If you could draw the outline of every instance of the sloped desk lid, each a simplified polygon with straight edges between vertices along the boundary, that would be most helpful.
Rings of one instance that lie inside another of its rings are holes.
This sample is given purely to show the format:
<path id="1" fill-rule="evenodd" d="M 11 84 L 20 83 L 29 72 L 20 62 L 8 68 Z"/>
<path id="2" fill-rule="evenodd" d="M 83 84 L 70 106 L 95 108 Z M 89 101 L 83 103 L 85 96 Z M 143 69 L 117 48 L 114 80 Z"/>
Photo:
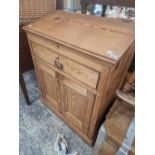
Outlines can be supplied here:
<path id="1" fill-rule="evenodd" d="M 51 13 L 36 21 L 30 25 L 24 27 L 25 30 L 44 37 L 50 39 L 55 40 L 66 45 L 68 45 L 73 48 L 77 48 L 83 52 L 95 57 L 101 60 L 105 60 L 112 64 L 117 62 L 120 58 L 125 52 L 134 42 L 135 38 L 134 33 L 134 24 L 132 21 L 128 21 L 122 20 L 99 17 L 87 15 L 74 13 L 68 13 L 61 11 L 52 11 Z"/>

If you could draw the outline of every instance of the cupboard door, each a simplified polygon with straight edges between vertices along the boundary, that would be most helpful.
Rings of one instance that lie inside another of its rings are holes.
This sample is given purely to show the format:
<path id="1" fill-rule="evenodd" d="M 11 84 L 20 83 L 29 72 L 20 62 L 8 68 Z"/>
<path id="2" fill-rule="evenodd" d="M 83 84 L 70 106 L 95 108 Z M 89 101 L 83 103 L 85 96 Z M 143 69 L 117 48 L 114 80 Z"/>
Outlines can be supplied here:
<path id="1" fill-rule="evenodd" d="M 87 134 L 88 129 L 90 121 L 92 109 L 93 107 L 95 96 L 95 95 L 86 89 L 87 88 L 82 87 L 74 82 L 60 75 L 59 76 L 61 96 L 61 100 L 60 101 L 62 105 L 62 112 L 64 116 L 68 121 L 81 130 L 86 134 Z"/>
<path id="2" fill-rule="evenodd" d="M 44 90 L 42 91 L 44 91 L 43 95 L 44 93 L 44 98 L 47 102 L 45 103 L 51 108 L 60 111 L 59 100 L 58 102 L 59 98 L 58 99 L 59 89 L 58 84 L 57 73 L 55 71 L 40 63 L 37 64 L 39 70 L 39 74 L 40 74 L 42 81 L 43 86 L 44 84 Z"/>

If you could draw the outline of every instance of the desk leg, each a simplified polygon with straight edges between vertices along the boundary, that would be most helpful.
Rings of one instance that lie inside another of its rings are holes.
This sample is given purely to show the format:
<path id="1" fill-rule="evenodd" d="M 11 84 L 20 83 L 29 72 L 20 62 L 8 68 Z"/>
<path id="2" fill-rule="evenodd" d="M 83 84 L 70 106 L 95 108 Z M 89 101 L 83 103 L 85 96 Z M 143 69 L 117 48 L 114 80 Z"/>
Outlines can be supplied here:
<path id="1" fill-rule="evenodd" d="M 23 74 L 22 73 L 18 73 L 21 74 L 19 76 L 19 80 L 21 88 L 23 92 L 24 97 L 26 101 L 27 105 L 30 105 L 30 101 L 28 95 L 27 88 L 26 90 L 25 82 L 23 76 Z"/>

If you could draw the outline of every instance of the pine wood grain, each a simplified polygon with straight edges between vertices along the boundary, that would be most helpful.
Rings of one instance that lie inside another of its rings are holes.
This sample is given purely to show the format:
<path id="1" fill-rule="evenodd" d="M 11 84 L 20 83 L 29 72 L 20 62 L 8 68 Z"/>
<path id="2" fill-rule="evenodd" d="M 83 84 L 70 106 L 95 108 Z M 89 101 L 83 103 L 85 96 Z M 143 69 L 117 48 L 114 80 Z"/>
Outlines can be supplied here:
<path id="1" fill-rule="evenodd" d="M 54 62 L 56 58 L 59 58 L 59 63 L 62 63 L 63 65 L 63 72 L 64 72 L 72 76 L 77 79 L 82 81 L 88 85 L 93 88 L 96 88 L 98 78 L 99 74 L 98 72 L 92 71 L 92 70 L 85 67 L 66 58 L 58 54 L 53 51 L 49 50 L 48 49 L 34 43 L 32 43 L 32 47 L 35 55 L 39 57 L 45 61 L 46 61 L 50 64 L 54 66 L 55 66 Z"/>
<path id="2" fill-rule="evenodd" d="M 77 47 L 85 52 L 101 59 L 102 60 L 108 59 L 111 63 L 117 62 L 123 54 L 126 49 L 126 47 L 131 45 L 130 44 L 134 41 L 134 23 L 132 22 L 113 19 L 113 20 L 109 19 L 91 16 L 75 14 L 67 13 L 62 12 L 64 11 L 52 11 L 52 13 L 33 23 L 31 25 L 24 28 L 26 30 L 41 35 L 46 36 L 57 41 L 59 41 L 62 43 L 67 44 L 73 47 Z M 112 51 L 113 53 L 117 58 L 113 58 L 108 52 L 108 51 Z"/>
<path id="3" fill-rule="evenodd" d="M 129 65 L 134 52 L 134 24 L 130 22 L 125 22 L 118 20 L 107 19 L 96 17 L 66 13 L 59 11 L 54 11 L 54 12 L 33 23 L 29 26 L 24 27 L 27 34 L 37 76 L 42 93 L 42 98 L 46 105 L 79 134 L 88 144 L 92 145 L 94 142 L 99 128 L 105 116 L 105 112 L 113 99 L 115 98 L 116 90 L 120 88 Z M 108 49 L 113 50 L 114 53 L 107 53 Z M 114 56 L 119 55 L 117 60 Z M 113 49 L 116 49 L 115 53 Z"/>

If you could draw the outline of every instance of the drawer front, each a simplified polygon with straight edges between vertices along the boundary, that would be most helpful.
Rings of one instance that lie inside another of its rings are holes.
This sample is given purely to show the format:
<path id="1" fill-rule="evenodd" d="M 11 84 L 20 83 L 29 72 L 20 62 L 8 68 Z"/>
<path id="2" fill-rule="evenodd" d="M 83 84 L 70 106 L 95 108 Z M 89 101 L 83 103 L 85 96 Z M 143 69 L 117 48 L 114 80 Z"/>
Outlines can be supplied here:
<path id="1" fill-rule="evenodd" d="M 63 56 L 57 53 L 42 46 L 33 42 L 31 42 L 31 44 L 34 55 L 38 57 L 61 71 L 64 72 L 80 81 L 89 86 L 92 88 L 96 89 L 97 81 L 98 81 L 99 73 L 79 64 L 75 62 L 74 62 L 66 57 Z"/>
<path id="2" fill-rule="evenodd" d="M 58 53 L 63 56 L 69 58 L 73 61 L 75 61 L 80 64 L 82 64 L 82 65 L 92 69 L 98 72 L 101 72 L 103 68 L 103 65 L 107 67 L 111 65 L 110 64 L 106 64 L 108 63 L 101 61 L 103 62 L 100 62 L 93 58 L 87 55 L 88 56 L 84 55 L 82 57 L 82 53 L 77 50 L 78 49 L 73 49 L 69 47 L 56 42 L 55 41 L 40 37 L 32 34 L 28 34 L 28 37 L 30 41 L 40 45 L 42 45 L 47 48 Z"/>

